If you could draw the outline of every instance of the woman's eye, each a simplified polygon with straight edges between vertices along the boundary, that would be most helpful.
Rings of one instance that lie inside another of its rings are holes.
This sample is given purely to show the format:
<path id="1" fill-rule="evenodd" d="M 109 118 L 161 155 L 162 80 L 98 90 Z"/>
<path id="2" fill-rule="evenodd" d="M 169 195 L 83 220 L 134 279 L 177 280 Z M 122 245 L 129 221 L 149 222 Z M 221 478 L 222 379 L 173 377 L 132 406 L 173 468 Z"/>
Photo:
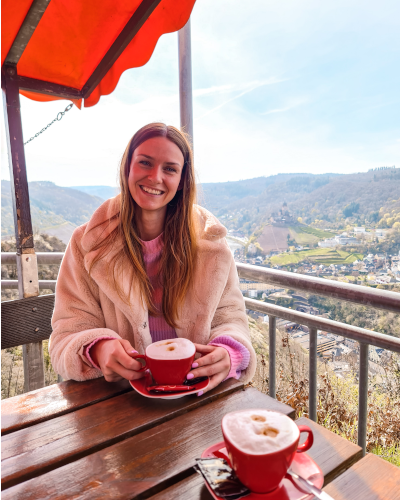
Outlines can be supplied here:
<path id="1" fill-rule="evenodd" d="M 171 167 L 167 167 L 166 170 L 170 172 L 176 172 L 176 169 L 175 169 Z"/>
<path id="2" fill-rule="evenodd" d="M 140 161 L 140 163 L 146 166 L 149 166 L 150 164 L 150 162 L 145 160 L 141 160 L 143 161 Z"/>

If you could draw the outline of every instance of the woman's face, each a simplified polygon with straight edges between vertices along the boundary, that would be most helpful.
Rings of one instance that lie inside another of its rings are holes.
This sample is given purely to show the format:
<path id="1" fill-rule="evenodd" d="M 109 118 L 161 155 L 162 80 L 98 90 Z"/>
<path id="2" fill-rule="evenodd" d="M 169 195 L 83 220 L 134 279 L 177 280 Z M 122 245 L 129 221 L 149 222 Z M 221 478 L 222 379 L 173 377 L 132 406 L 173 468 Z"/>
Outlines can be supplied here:
<path id="1" fill-rule="evenodd" d="M 178 189 L 179 189 L 184 161 L 183 155 L 179 148 L 172 142 L 164 137 L 155 137 L 144 142 L 135 149 L 131 162 L 128 183 L 130 194 L 138 205 L 144 211 L 158 211 L 165 213 L 167 204 L 173 199 Z"/>

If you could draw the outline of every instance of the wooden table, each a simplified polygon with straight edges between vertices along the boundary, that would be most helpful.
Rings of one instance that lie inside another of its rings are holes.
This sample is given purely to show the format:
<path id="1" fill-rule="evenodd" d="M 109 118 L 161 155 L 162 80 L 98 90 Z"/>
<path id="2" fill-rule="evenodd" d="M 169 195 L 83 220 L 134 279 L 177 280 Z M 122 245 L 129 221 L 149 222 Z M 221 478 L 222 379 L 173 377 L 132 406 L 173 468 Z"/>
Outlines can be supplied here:
<path id="1" fill-rule="evenodd" d="M 234 380 L 228 381 L 201 397 L 192 396 L 168 401 L 147 399 L 134 392 L 127 382 L 111 384 L 101 379 L 80 383 L 69 381 L 2 401 L 2 499 L 131 499 L 136 498 L 207 499 L 211 498 L 193 467 L 196 458 L 210 445 L 223 439 L 219 425 L 223 415 L 232 410 L 261 407 L 280 411 L 293 418 L 295 414 L 291 408 L 252 388 L 244 388 L 242 384 Z M 306 423 L 313 428 L 315 439 L 314 445 L 308 453 L 320 466 L 324 474 L 328 492 L 330 487 L 340 488 L 340 478 L 350 474 L 350 482 L 357 471 L 353 469 L 363 462 L 359 447 L 302 417 L 297 423 Z"/>

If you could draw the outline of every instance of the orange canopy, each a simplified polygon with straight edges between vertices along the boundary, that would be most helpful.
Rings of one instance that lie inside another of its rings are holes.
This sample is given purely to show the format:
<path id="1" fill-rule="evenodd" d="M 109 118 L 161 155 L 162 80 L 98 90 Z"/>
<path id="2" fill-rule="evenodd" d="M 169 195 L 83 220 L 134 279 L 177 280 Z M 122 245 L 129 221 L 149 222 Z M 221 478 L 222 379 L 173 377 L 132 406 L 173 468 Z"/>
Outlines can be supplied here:
<path id="1" fill-rule="evenodd" d="M 51 0 L 17 64 L 18 75 L 82 90 L 89 79 L 142 2 L 142 0 Z M 195 0 L 161 0 L 127 46 L 95 88 L 84 100 L 84 107 L 96 105 L 101 96 L 110 94 L 115 88 L 122 73 L 127 69 L 142 66 L 148 62 L 161 35 L 181 29 L 189 19 Z M 2 0 L 2 45 L 1 50 L 2 66 L 34 0 Z M 48 101 L 61 98 L 29 91 L 21 90 L 21 94 L 38 101 Z M 73 100 L 80 108 L 82 98 Z"/>

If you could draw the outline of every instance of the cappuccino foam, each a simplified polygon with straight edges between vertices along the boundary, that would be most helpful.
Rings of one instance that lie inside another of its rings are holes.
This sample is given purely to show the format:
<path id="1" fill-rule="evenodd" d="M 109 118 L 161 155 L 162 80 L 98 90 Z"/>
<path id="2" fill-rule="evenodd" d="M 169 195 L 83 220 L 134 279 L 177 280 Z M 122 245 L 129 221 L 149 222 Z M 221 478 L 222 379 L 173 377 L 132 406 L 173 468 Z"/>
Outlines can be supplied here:
<path id="1" fill-rule="evenodd" d="M 190 357 L 194 355 L 196 350 L 194 344 L 190 340 L 183 338 L 175 338 L 166 340 L 158 341 L 150 345 L 146 349 L 146 354 L 149 358 L 156 359 L 163 359 L 167 360 L 178 359 L 185 359 Z"/>
<path id="2" fill-rule="evenodd" d="M 229 441 L 237 448 L 245 453 L 252 454 L 263 454 L 272 453 L 285 448 L 294 443 L 300 433 L 295 423 L 287 416 L 274 411 L 264 410 L 247 410 L 232 412 L 224 416 L 222 422 L 223 431 Z"/>

